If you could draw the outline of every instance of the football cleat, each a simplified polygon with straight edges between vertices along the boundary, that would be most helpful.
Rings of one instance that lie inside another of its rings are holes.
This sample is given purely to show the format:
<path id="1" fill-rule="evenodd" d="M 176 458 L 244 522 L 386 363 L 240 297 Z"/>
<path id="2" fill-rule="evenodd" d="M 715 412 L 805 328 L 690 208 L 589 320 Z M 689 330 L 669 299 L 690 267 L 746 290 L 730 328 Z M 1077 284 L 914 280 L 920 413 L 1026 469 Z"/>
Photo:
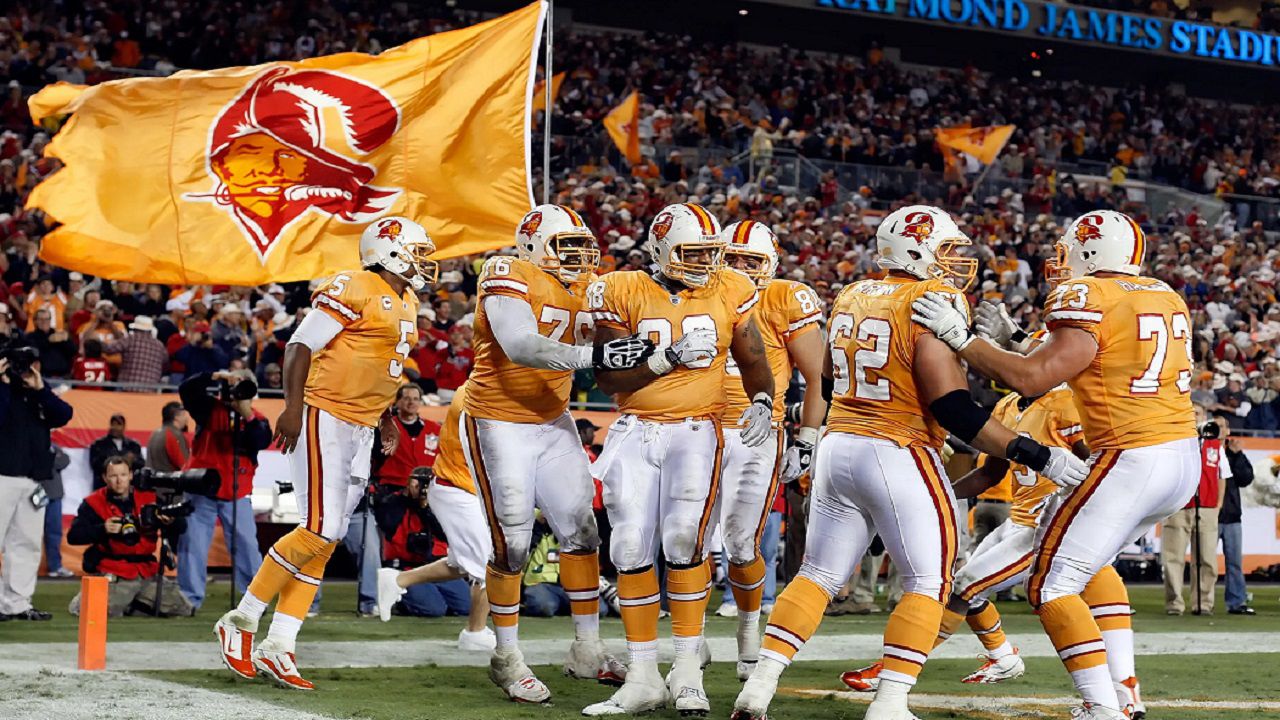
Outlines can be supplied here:
<path id="1" fill-rule="evenodd" d="M 881 662 L 876 662 L 859 670 L 847 671 L 841 675 L 841 681 L 851 689 L 857 692 L 874 692 L 878 689 L 879 681 L 879 674 L 884 666 Z"/>
<path id="2" fill-rule="evenodd" d="M 1128 720 L 1129 716 L 1124 712 L 1119 710 L 1107 708 L 1090 703 L 1084 703 L 1083 705 L 1075 707 L 1071 709 L 1071 716 L 1072 720 Z"/>
<path id="3" fill-rule="evenodd" d="M 735 701 L 734 709 L 731 715 L 731 720 L 766 720 L 768 707 L 777 689 L 777 680 L 756 677 L 747 679 Z"/>
<path id="4" fill-rule="evenodd" d="M 736 664 L 736 673 L 740 682 L 746 682 L 756 667 L 759 661 L 753 660 L 738 660 Z"/>
<path id="5" fill-rule="evenodd" d="M 1128 708 L 1129 716 L 1132 720 L 1142 720 L 1146 717 L 1145 706 L 1141 699 L 1140 690 L 1140 683 L 1136 677 L 1131 677 L 1121 682 L 1115 683 L 1118 699 L 1122 707 Z"/>
<path id="6" fill-rule="evenodd" d="M 473 632 L 465 628 L 459 632 L 457 644 L 459 650 L 463 651 L 492 653 L 496 647 L 496 635 L 492 629 L 486 627 L 481 630 Z"/>
<path id="7" fill-rule="evenodd" d="M 633 715 L 666 708 L 670 698 L 667 687 L 659 674 L 656 661 L 647 662 L 633 662 L 629 668 L 625 682 L 608 700 L 588 706 L 581 712 L 585 716 Z"/>
<path id="8" fill-rule="evenodd" d="M 549 702 L 551 695 L 547 686 L 538 679 L 524 661 L 522 654 L 519 649 L 495 652 L 491 659 L 489 673 L 490 679 L 504 691 L 509 699 L 515 702 L 537 704 Z"/>
<path id="9" fill-rule="evenodd" d="M 301 677 L 294 652 L 285 649 L 284 645 L 268 637 L 253 653 L 253 664 L 263 676 L 284 688 L 300 690 L 314 690 L 314 684 Z"/>
<path id="10" fill-rule="evenodd" d="M 257 629 L 257 622 L 237 610 L 232 610 L 222 616 L 215 625 L 214 632 L 220 643 L 220 655 L 225 666 L 234 673 L 246 679 L 253 679 L 256 675 L 252 655 L 253 639 Z"/>
<path id="11" fill-rule="evenodd" d="M 1016 647 L 1013 653 L 997 659 L 992 659 L 984 655 L 978 656 L 986 661 L 979 669 L 962 679 L 962 682 L 972 684 L 992 684 L 1020 677 L 1025 674 L 1025 663 L 1018 654 Z"/>
<path id="12" fill-rule="evenodd" d="M 378 568 L 377 573 L 377 611 L 380 619 L 384 622 L 390 621 L 393 606 L 405 594 L 406 590 L 398 585 L 397 581 L 400 571 L 393 568 Z"/>
<path id="13" fill-rule="evenodd" d="M 737 605 L 729 602 L 725 602 L 718 607 L 714 613 L 716 617 L 731 618 L 738 617 L 739 613 Z"/>
<path id="14" fill-rule="evenodd" d="M 710 711 L 709 701 L 703 687 L 703 672 L 697 661 L 691 658 L 677 658 L 667 677 L 669 691 L 676 709 L 682 717 L 705 717 Z"/>
<path id="15" fill-rule="evenodd" d="M 606 651 L 603 643 L 599 640 L 575 640 L 571 645 L 563 667 L 564 675 L 578 679 L 595 680 L 603 684 L 618 686 L 622 685 L 626 677 L 626 666 Z"/>
<path id="16" fill-rule="evenodd" d="M 899 704 L 891 705 L 883 703 L 878 704 L 872 701 L 868 708 L 863 720 L 921 720 L 918 716 L 914 715 L 904 704 Z"/>

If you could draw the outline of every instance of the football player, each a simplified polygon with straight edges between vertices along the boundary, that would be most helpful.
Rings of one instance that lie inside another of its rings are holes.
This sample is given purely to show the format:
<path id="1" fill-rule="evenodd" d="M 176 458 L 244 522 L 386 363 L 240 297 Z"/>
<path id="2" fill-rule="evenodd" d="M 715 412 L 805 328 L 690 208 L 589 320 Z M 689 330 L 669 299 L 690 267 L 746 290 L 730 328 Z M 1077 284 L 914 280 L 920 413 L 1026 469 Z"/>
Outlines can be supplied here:
<path id="1" fill-rule="evenodd" d="M 749 219 L 724 228 L 725 265 L 749 276 L 756 284 L 761 296 L 754 312 L 775 382 L 773 430 L 763 444 L 748 448 L 738 433 L 726 432 L 719 514 L 729 566 L 729 582 L 737 611 L 738 677 L 745 681 L 756 664 L 760 646 L 759 621 L 766 567 L 759 550 L 761 535 L 780 480 L 791 481 L 807 472 L 827 406 L 820 393 L 824 349 L 821 304 L 815 292 L 803 283 L 775 278 L 779 257 L 776 236 L 768 226 Z M 784 440 L 782 426 L 785 393 L 795 367 L 807 381 L 799 428 L 783 462 Z M 729 358 L 724 387 L 728 403 L 720 418 L 723 425 L 734 425 L 750 405 L 736 362 Z"/>
<path id="2" fill-rule="evenodd" d="M 327 280 L 312 296 L 313 311 L 301 323 L 286 346 L 284 365 L 285 408 L 277 421 L 275 438 L 287 454 L 302 524 L 274 543 L 237 608 L 224 615 L 215 626 L 223 661 L 235 674 L 251 679 L 257 670 L 286 688 L 310 690 L 314 685 L 301 676 L 295 659 L 295 641 L 336 543 L 345 536 L 350 516 L 366 491 L 375 425 L 381 425 L 384 454 L 393 454 L 399 434 L 387 411 L 402 380 L 404 364 L 416 341 L 417 293 L 436 280 L 437 267 L 427 258 L 436 248 L 420 224 L 402 217 L 385 217 L 364 229 L 359 244 L 362 269 L 338 274 Z M 258 623 L 269 602 L 279 597 L 267 638 L 252 650 Z"/>
<path id="3" fill-rule="evenodd" d="M 989 454 L 1021 463 L 1065 486 L 1081 482 L 1085 465 L 1066 450 L 1014 434 L 971 400 L 964 372 L 952 349 L 911 322 L 911 302 L 931 291 L 964 303 L 962 292 L 975 276 L 976 260 L 960 255 L 970 243 L 948 215 L 933 206 L 907 206 L 888 215 L 876 230 L 880 264 L 889 274 L 882 280 L 863 280 L 844 288 L 832 306 L 822 392 L 833 399 L 825 436 L 818 447 L 804 562 L 797 576 L 780 595 L 769 618 L 758 664 L 735 702 L 734 720 L 759 720 L 764 717 L 782 672 L 816 629 L 831 598 L 845 584 L 877 533 L 902 574 L 904 594 L 886 625 L 879 685 L 865 717 L 869 720 L 910 720 L 907 698 L 935 640 L 950 590 L 957 545 L 954 499 L 938 453 L 948 432 Z"/>
<path id="4" fill-rule="evenodd" d="M 1055 287 L 1045 304 L 1046 341 L 1025 356 L 970 333 L 966 316 L 947 297 L 925 296 L 914 302 L 916 320 L 951 347 L 975 370 L 1027 396 L 1039 395 L 1065 381 L 1072 387 L 1092 456 L 1088 478 L 1044 518 L 1036 535 L 1027 595 L 1083 699 L 1079 715 L 1087 720 L 1122 718 L 1101 630 L 1082 592 L 1088 582 L 1114 558 L 1121 548 L 1151 526 L 1184 506 L 1195 490 L 1201 469 L 1190 393 L 1193 331 L 1184 299 L 1163 281 L 1141 276 L 1146 237 L 1136 223 L 1123 213 L 1105 210 L 1088 213 L 1072 223 L 1056 245 L 1057 257 L 1045 267 Z M 1123 594 L 1123 584 L 1111 591 L 1117 601 Z"/>
<path id="5" fill-rule="evenodd" d="M 514 234 L 518 257 L 490 257 L 481 271 L 474 327 L 475 367 L 468 380 L 461 420 L 465 460 L 484 507 L 494 549 L 485 583 L 497 639 L 488 676 L 515 702 L 541 703 L 550 701 L 550 691 L 526 665 L 517 642 L 523 568 L 530 552 L 535 506 L 542 511 L 559 543 L 562 578 L 570 603 L 576 634 L 563 669 L 570 676 L 619 683 L 626 669 L 606 653 L 598 633 L 599 538 L 592 509 L 594 486 L 587 458 L 567 407 L 575 369 L 627 369 L 645 361 L 655 348 L 650 340 L 637 337 L 617 337 L 603 343 L 591 344 L 592 318 L 583 306 L 585 286 L 594 279 L 600 255 L 596 239 L 581 217 L 567 206 L 539 205 L 523 217 Z"/>
<path id="6" fill-rule="evenodd" d="M 485 514 L 466 464 L 462 448 L 460 422 L 467 387 L 465 383 L 455 392 L 440 432 L 436 457 L 431 469 L 432 479 L 426 490 L 429 506 L 444 532 L 448 547 L 447 557 L 403 572 L 390 567 L 378 570 L 377 603 L 381 621 L 389 621 L 392 607 L 403 595 L 406 589 L 414 585 L 464 578 L 472 585 L 472 605 L 467 627 L 459 633 L 459 649 L 493 649 L 485 623 L 489 613 L 487 598 L 484 593 L 486 566 L 493 550 Z"/>
<path id="7" fill-rule="evenodd" d="M 649 249 L 658 272 L 611 272 L 588 290 L 588 306 L 594 310 L 597 347 L 638 332 L 651 338 L 659 348 L 641 368 L 596 372 L 600 389 L 615 396 L 622 416 L 610 427 L 603 452 L 594 466 L 604 486 L 604 501 L 612 529 L 610 556 L 619 571 L 618 593 L 631 661 L 625 683 L 609 700 L 586 707 L 584 715 L 632 714 L 664 707 L 670 697 L 682 715 L 705 715 L 710 707 L 702 685 L 703 626 L 711 578 L 705 545 L 712 529 L 725 445 L 720 420 L 725 405 L 724 376 L 728 355 L 736 361 L 749 403 L 733 428 L 747 448 L 756 448 L 773 435 L 774 381 L 754 312 L 760 294 L 750 278 L 721 266 L 725 243 L 716 220 L 700 205 L 684 203 L 667 206 L 654 217 L 649 230 Z M 659 540 L 665 556 L 675 659 L 665 685 L 657 667 L 657 632 L 660 593 L 654 563 Z"/>

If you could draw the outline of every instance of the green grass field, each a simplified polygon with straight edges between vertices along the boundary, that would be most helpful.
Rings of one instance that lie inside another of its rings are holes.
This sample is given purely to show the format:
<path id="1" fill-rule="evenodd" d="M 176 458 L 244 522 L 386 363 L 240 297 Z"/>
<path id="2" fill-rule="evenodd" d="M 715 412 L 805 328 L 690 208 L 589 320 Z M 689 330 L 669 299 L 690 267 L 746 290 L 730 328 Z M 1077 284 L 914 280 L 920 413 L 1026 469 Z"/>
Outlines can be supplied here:
<path id="1" fill-rule="evenodd" d="M 581 708 L 608 696 L 610 689 L 592 683 L 566 680 L 555 666 L 539 668 L 539 676 L 550 685 L 556 701 L 549 707 L 529 707 L 506 703 L 488 681 L 484 667 L 416 667 L 341 669 L 306 668 L 320 689 L 310 693 L 284 691 L 266 683 L 239 680 L 222 671 L 181 670 L 146 672 L 139 675 L 224 693 L 282 707 L 336 718 L 477 720 L 483 718 L 576 718 Z M 1169 617 L 1164 614 L 1162 588 L 1152 586 L 1130 588 L 1137 632 L 1186 634 L 1185 652 L 1139 657 L 1139 671 L 1147 700 L 1280 701 L 1280 675 L 1272 670 L 1279 655 L 1248 653 L 1251 633 L 1280 631 L 1280 587 L 1253 586 L 1258 616 Z M 934 659 L 928 663 L 917 692 L 975 699 L 977 709 L 917 710 L 921 719 L 1023 717 L 1067 717 L 1067 707 L 1024 707 L 1016 714 L 983 710 L 982 697 L 1034 696 L 1056 698 L 1073 694 L 1068 677 L 1056 658 L 1027 658 L 1028 675 L 1000 686 L 965 686 L 957 680 L 977 666 L 977 660 Z M 326 583 L 321 616 L 308 621 L 300 638 L 301 644 L 328 640 L 453 639 L 461 625 L 460 617 L 435 620 L 395 618 L 389 623 L 355 617 L 353 583 Z M 871 658 L 851 658 L 847 661 L 799 662 L 787 672 L 770 714 L 773 719 L 804 718 L 854 719 L 863 717 L 865 705 L 833 697 L 799 696 L 801 690 L 839 691 L 839 672 L 860 665 Z M 109 641 L 209 641 L 210 626 L 227 606 L 227 583 L 211 584 L 209 601 L 194 618 L 123 618 L 109 622 Z M 75 642 L 76 622 L 64 610 L 78 583 L 42 581 L 36 596 L 36 606 L 55 612 L 52 623 L 0 623 L 0 643 Z M 707 671 L 706 684 L 715 717 L 727 717 L 739 687 L 730 662 L 717 662 Z M 1221 720 L 1242 718 L 1280 720 L 1280 711 L 1158 708 L 1147 714 L 1153 720 Z M 819 634 L 879 634 L 887 615 L 827 618 Z M 1240 654 L 1196 654 L 1195 632 L 1239 632 Z M 520 629 L 524 638 L 568 638 L 572 632 L 569 618 L 523 620 Z M 1043 631 L 1024 603 L 1002 603 L 1005 627 L 1012 636 Z M 736 621 L 709 617 L 708 635 L 732 636 Z M 604 620 L 601 634 L 612 639 L 622 636 L 619 620 Z M 654 716 L 677 718 L 673 710 Z"/>

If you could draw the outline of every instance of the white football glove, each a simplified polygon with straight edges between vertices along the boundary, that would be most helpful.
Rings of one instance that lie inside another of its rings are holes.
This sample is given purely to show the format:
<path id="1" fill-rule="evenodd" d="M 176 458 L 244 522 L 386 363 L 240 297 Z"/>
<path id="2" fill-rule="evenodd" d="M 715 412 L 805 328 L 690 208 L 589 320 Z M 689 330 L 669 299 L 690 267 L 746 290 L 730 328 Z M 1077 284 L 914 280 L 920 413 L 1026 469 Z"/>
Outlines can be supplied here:
<path id="1" fill-rule="evenodd" d="M 977 335 L 987 339 L 997 346 L 1024 354 L 1030 351 L 1030 338 L 1009 315 L 1004 304 L 990 301 L 984 301 L 977 306 L 974 315 L 974 329 Z"/>
<path id="2" fill-rule="evenodd" d="M 636 367 L 645 361 L 654 353 L 655 347 L 651 339 L 632 336 L 615 339 L 593 348 L 593 365 L 598 368 L 610 370 L 630 369 Z"/>
<path id="3" fill-rule="evenodd" d="M 957 352 L 962 351 L 974 338 L 973 334 L 969 331 L 964 297 L 958 294 L 951 294 L 929 291 L 912 303 L 912 320 L 923 326 Z"/>
<path id="4" fill-rule="evenodd" d="M 816 428 L 802 427 L 798 429 L 791 446 L 786 452 L 783 462 L 782 477 L 783 482 L 788 483 L 793 482 L 810 471 L 814 455 L 818 432 Z"/>
<path id="5" fill-rule="evenodd" d="M 772 429 L 773 401 L 766 393 L 761 392 L 756 395 L 751 404 L 744 410 L 739 419 L 739 423 L 742 427 L 740 434 L 743 443 L 749 447 L 755 447 L 761 445 L 768 437 Z"/>
<path id="6" fill-rule="evenodd" d="M 659 353 L 655 352 L 648 359 L 647 365 L 654 374 L 660 376 L 670 372 L 677 366 L 713 359 L 717 353 L 715 331 L 708 328 L 697 328 L 685 334 L 664 351 Z"/>
<path id="7" fill-rule="evenodd" d="M 1043 469 L 1037 471 L 1060 487 L 1067 488 L 1072 488 L 1080 485 L 1089 473 L 1089 466 L 1078 458 L 1069 450 L 1055 446 L 1049 446 L 1050 457 Z"/>

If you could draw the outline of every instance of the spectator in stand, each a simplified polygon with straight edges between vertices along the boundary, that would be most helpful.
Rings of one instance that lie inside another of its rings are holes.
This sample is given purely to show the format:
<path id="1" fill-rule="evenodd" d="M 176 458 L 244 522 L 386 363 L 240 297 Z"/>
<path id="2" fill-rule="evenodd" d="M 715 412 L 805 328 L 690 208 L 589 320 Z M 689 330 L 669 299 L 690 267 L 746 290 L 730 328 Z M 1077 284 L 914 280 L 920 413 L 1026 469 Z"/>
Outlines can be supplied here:
<path id="1" fill-rule="evenodd" d="M 126 419 L 123 414 L 118 413 L 111 415 L 108 433 L 94 441 L 89 448 L 89 464 L 94 477 L 95 489 L 101 487 L 106 460 L 114 456 L 124 457 L 130 464 L 132 468 L 137 469 L 143 465 L 143 456 L 140 444 L 127 436 Z"/>
<path id="2" fill-rule="evenodd" d="M 1249 486 L 1254 481 L 1254 470 L 1238 439 L 1227 437 L 1222 444 L 1229 471 L 1225 478 L 1223 498 L 1218 517 L 1218 529 L 1222 543 L 1225 568 L 1225 603 L 1230 614 L 1255 615 L 1256 611 L 1249 606 L 1243 569 L 1242 511 L 1240 497 L 1240 488 Z"/>
<path id="3" fill-rule="evenodd" d="M 186 343 L 172 355 L 172 359 L 182 364 L 184 371 L 184 375 L 188 377 L 201 374 L 210 374 L 229 368 L 230 357 L 214 343 L 209 322 L 199 321 L 192 326 L 185 339 Z"/>
<path id="4" fill-rule="evenodd" d="M 87 338 L 83 344 L 83 355 L 73 362 L 71 375 L 72 379 L 82 383 L 91 384 L 100 384 L 112 381 L 112 372 L 110 367 L 103 356 L 103 347 L 101 342 L 95 338 Z"/>
<path id="5" fill-rule="evenodd" d="M 87 289 L 84 293 L 82 302 L 80 307 L 73 311 L 69 319 L 69 330 L 75 337 L 79 338 L 81 332 L 94 317 L 95 309 L 101 300 L 101 292 L 96 289 Z"/>
<path id="6" fill-rule="evenodd" d="M 34 329 L 27 333 L 26 339 L 40 354 L 42 368 L 47 369 L 47 376 L 57 378 L 66 377 L 70 374 L 76 354 L 76 346 L 69 333 L 64 329 L 57 329 L 53 327 L 51 310 L 45 306 L 34 313 Z"/>
<path id="7" fill-rule="evenodd" d="M 190 616 L 192 608 L 168 579 L 164 579 L 161 606 L 157 614 L 156 582 L 152 580 L 161 569 L 155 554 L 160 544 L 162 528 L 170 537 L 182 533 L 185 527 L 185 519 L 143 508 L 157 505 L 155 492 L 134 489 L 132 464 L 125 458 L 113 456 L 106 460 L 103 474 L 97 481 L 99 488 L 85 498 L 67 534 L 69 545 L 90 545 L 84 556 L 85 573 L 107 575 L 110 581 L 107 616 L 118 617 L 138 611 L 166 616 Z M 78 593 L 67 608 L 72 616 L 79 616 L 81 599 Z"/>
<path id="8" fill-rule="evenodd" d="M 211 328 L 211 336 L 215 345 L 223 351 L 228 358 L 243 358 L 248 356 L 249 344 L 249 339 L 243 327 L 244 316 L 242 310 L 236 302 L 227 302 L 222 305 Z"/>
<path id="9" fill-rule="evenodd" d="M 12 321 L 12 312 L 8 306 L 4 304 L 0 304 L 0 340 L 4 339 L 11 340 L 21 339 L 23 335 L 14 325 Z M 0 281 L 0 285 L 4 284 Z"/>
<path id="10" fill-rule="evenodd" d="M 234 547 L 233 576 L 238 593 L 244 593 L 262 561 L 250 496 L 258 463 L 258 453 L 270 445 L 272 437 L 268 420 L 252 407 L 252 399 L 228 400 L 218 397 L 223 384 L 235 385 L 254 379 L 247 370 L 192 375 L 178 388 L 182 404 L 197 425 L 191 454 L 183 469 L 216 469 L 220 477 L 220 485 L 213 497 L 188 494 L 194 510 L 188 519 L 188 529 L 178 543 L 178 583 L 182 593 L 192 607 L 198 609 L 205 598 L 208 555 L 216 520 L 221 522 L 224 540 L 229 551 Z M 241 423 L 238 432 L 233 427 L 237 417 Z"/>
<path id="11" fill-rule="evenodd" d="M 269 363 L 263 368 L 262 375 L 262 381 L 260 387 L 262 391 L 274 391 L 273 395 L 280 396 L 283 392 L 282 367 L 276 363 Z"/>
<path id="12" fill-rule="evenodd" d="M 425 392 L 435 392 L 437 388 L 436 381 L 436 372 L 441 360 L 447 353 L 449 347 L 448 336 L 434 327 L 435 312 L 425 302 L 419 309 L 417 318 L 418 336 L 417 346 L 412 352 L 412 357 L 419 369 L 419 377 L 416 381 Z"/>
<path id="13" fill-rule="evenodd" d="M 0 361 L 0 558 L 0 619 L 45 621 L 51 618 L 50 614 L 34 608 L 31 601 L 36 587 L 45 510 L 31 501 L 41 483 L 52 478 L 54 460 L 50 436 L 51 430 L 66 425 L 74 415 L 72 407 L 56 396 L 42 378 L 38 359 L 17 378 L 11 378 L 7 358 Z"/>
<path id="14" fill-rule="evenodd" d="M 99 301 L 95 306 L 93 315 L 80 331 L 79 336 L 82 348 L 88 340 L 93 339 L 101 343 L 104 349 L 102 357 L 114 371 L 119 368 L 121 360 L 119 353 L 109 353 L 105 351 L 107 345 L 117 339 L 125 336 L 126 332 L 125 324 L 115 319 L 118 313 L 117 305 L 111 300 L 105 299 Z"/>
<path id="15" fill-rule="evenodd" d="M 454 325 L 449 332 L 449 347 L 446 354 L 438 361 L 435 373 L 436 377 L 437 393 L 441 399 L 446 402 L 451 399 L 454 393 L 466 380 L 474 366 L 474 352 L 471 347 L 471 328 L 463 325 Z"/>
<path id="16" fill-rule="evenodd" d="M 403 570 L 436 564 L 444 574 L 450 574 L 445 566 L 448 550 L 445 534 L 429 508 L 425 485 L 431 477 L 430 469 L 410 476 L 404 488 L 383 498 L 375 508 L 378 527 L 384 538 L 382 553 L 384 567 Z M 440 617 L 446 615 L 469 615 L 472 607 L 472 589 L 464 579 L 455 577 L 447 580 L 417 583 L 408 586 L 398 602 L 392 608 L 392 614 L 419 617 Z M 470 618 L 469 629 L 477 634 L 485 631 L 485 616 Z"/>
<path id="17" fill-rule="evenodd" d="M 148 284 L 144 292 L 139 299 L 138 315 L 156 318 L 163 316 L 166 312 L 166 306 L 167 298 L 164 286 L 157 284 Z"/>
<path id="18" fill-rule="evenodd" d="M 52 278 L 45 274 L 37 282 L 36 286 L 31 292 L 25 303 L 25 309 L 28 316 L 26 331 L 31 332 L 35 327 L 35 314 L 40 310 L 46 310 L 51 314 L 53 329 L 65 329 L 65 311 L 67 303 L 67 298 L 61 291 L 55 288 Z"/>
<path id="19" fill-rule="evenodd" d="M 153 431 L 148 440 L 147 449 L 147 467 L 163 472 L 176 472 L 184 468 L 191 454 L 187 434 L 189 427 L 190 415 L 180 402 L 167 402 L 162 409 L 162 426 Z"/>
<path id="20" fill-rule="evenodd" d="M 1217 404 L 1210 408 L 1225 420 L 1231 429 L 1244 429 L 1246 418 L 1252 409 L 1252 404 L 1243 391 L 1243 382 L 1240 376 L 1233 373 L 1228 379 L 1225 387 L 1217 391 Z"/>
<path id="21" fill-rule="evenodd" d="M 104 350 L 109 353 L 118 353 L 121 357 L 121 365 L 116 378 L 117 382 L 144 385 L 156 385 L 160 384 L 168 357 L 165 347 L 155 338 L 156 330 L 153 320 L 149 317 L 140 315 L 135 317 L 128 326 L 129 333 L 106 344 Z"/>

